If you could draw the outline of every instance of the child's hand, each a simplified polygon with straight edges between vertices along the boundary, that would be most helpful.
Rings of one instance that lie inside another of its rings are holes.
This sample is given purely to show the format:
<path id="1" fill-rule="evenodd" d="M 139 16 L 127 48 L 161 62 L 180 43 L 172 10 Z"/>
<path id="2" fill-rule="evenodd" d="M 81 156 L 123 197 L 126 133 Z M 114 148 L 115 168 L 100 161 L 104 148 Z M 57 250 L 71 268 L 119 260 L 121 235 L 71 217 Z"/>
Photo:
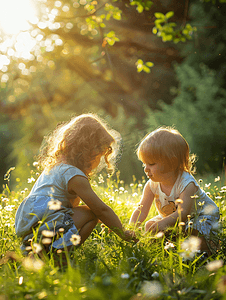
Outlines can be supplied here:
<path id="1" fill-rule="evenodd" d="M 158 233 L 159 231 L 163 231 L 165 230 L 167 226 L 166 225 L 163 221 L 160 221 L 156 222 L 152 225 L 150 227 L 148 231 L 153 233 L 154 234 Z"/>
<path id="2" fill-rule="evenodd" d="M 124 238 L 123 238 L 125 241 L 132 242 L 132 241 L 137 243 L 139 241 L 136 237 L 135 232 L 131 230 L 128 230 L 124 231 Z"/>

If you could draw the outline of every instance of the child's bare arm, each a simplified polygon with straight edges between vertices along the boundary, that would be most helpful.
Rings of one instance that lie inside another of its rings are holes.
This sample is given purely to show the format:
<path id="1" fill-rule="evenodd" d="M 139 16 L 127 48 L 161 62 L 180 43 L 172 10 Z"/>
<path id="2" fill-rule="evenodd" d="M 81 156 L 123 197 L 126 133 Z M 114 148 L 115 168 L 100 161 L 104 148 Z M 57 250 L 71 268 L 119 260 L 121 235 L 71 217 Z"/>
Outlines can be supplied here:
<path id="1" fill-rule="evenodd" d="M 145 220 L 149 212 L 151 206 L 154 199 L 154 195 L 151 190 L 150 187 L 150 182 L 148 181 L 145 186 L 143 192 L 141 202 L 140 202 L 138 207 L 136 208 L 131 217 L 129 223 L 134 223 L 138 226 Z"/>
<path id="2" fill-rule="evenodd" d="M 126 235 L 125 236 L 124 231 L 121 223 L 118 217 L 111 208 L 102 201 L 96 194 L 91 187 L 88 180 L 84 177 L 80 176 L 76 176 L 69 180 L 68 185 L 68 189 L 72 190 L 78 195 L 97 217 L 100 220 L 108 227 L 112 230 L 123 239 L 128 240 L 128 234 Z"/>
<path id="3" fill-rule="evenodd" d="M 187 216 L 190 215 L 194 204 L 194 199 L 191 197 L 194 196 L 197 191 L 197 188 L 194 183 L 189 183 L 188 185 L 180 195 L 179 198 L 183 201 L 180 203 L 178 203 L 178 208 L 175 212 L 152 225 L 149 230 L 153 232 L 154 233 L 159 231 L 163 231 L 169 227 L 174 226 L 178 219 L 178 218 L 183 222 L 187 221 Z"/>

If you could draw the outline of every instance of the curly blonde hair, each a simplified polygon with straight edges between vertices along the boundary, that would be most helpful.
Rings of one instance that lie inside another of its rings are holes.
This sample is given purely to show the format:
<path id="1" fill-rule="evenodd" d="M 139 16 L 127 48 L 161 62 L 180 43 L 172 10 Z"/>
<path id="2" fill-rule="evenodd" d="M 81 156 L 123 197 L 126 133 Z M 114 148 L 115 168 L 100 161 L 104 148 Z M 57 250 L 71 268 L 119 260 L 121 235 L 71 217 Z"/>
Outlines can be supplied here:
<path id="1" fill-rule="evenodd" d="M 175 169 L 178 173 L 185 171 L 189 173 L 195 173 L 194 164 L 196 160 L 196 154 L 190 154 L 189 146 L 187 142 L 181 134 L 177 130 L 172 127 L 160 127 L 153 131 L 143 138 L 137 149 L 137 155 L 140 160 L 145 157 L 154 161 L 164 163 L 168 165 L 170 169 Z"/>
<path id="2" fill-rule="evenodd" d="M 120 134 L 114 130 L 108 128 L 107 124 L 96 115 L 92 114 L 83 114 L 72 118 L 70 121 L 58 125 L 54 131 L 44 138 L 44 143 L 40 150 L 40 154 L 38 157 L 39 164 L 47 172 L 57 164 L 64 163 L 72 165 L 80 169 L 88 176 L 92 173 L 92 163 L 98 155 L 103 155 L 109 171 L 114 172 L 114 162 L 118 149 L 118 142 L 120 139 Z"/>

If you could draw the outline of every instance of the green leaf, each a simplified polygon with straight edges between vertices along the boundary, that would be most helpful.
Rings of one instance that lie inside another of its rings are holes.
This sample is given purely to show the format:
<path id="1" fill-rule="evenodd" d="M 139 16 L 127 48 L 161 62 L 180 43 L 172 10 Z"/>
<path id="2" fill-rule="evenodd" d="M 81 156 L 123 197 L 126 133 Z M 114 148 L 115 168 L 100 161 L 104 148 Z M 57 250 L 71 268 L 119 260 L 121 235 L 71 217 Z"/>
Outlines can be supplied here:
<path id="1" fill-rule="evenodd" d="M 108 44 L 111 46 L 113 46 L 115 43 L 116 42 L 112 39 L 107 39 Z"/>
<path id="2" fill-rule="evenodd" d="M 115 32 L 114 31 L 110 31 L 107 35 L 107 37 L 111 38 L 115 36 Z"/>
<path id="3" fill-rule="evenodd" d="M 146 62 L 146 66 L 151 67 L 155 66 L 154 65 L 154 63 L 150 62 Z"/>
<path id="4" fill-rule="evenodd" d="M 147 73 L 150 73 L 151 71 L 149 67 L 148 69 L 148 67 L 144 65 L 143 67 L 143 71 Z"/>
<path id="5" fill-rule="evenodd" d="M 143 65 L 143 60 L 139 59 L 138 59 L 136 63 L 138 65 Z"/>
<path id="6" fill-rule="evenodd" d="M 158 12 L 154 14 L 156 18 L 162 19 L 166 19 L 165 18 L 164 14 Z"/>
<path id="7" fill-rule="evenodd" d="M 136 9 L 139 13 L 142 13 L 144 9 L 142 5 L 138 5 Z"/>
<path id="8" fill-rule="evenodd" d="M 171 11 L 167 13 L 166 13 L 165 17 L 168 19 L 172 17 L 173 15 L 174 17 L 174 13 L 175 12 Z"/>

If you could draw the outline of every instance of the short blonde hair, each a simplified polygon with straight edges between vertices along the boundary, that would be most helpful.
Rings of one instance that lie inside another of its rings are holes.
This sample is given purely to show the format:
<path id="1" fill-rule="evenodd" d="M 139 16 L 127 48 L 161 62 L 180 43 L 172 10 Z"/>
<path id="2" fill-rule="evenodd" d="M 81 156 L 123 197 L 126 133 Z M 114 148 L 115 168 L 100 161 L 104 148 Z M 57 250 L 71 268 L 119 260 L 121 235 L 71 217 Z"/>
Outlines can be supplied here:
<path id="1" fill-rule="evenodd" d="M 120 140 L 120 134 L 114 130 L 108 128 L 107 124 L 99 117 L 97 115 L 89 113 L 90 114 L 84 114 L 74 117 L 68 122 L 58 125 L 56 129 L 44 139 L 44 143 L 39 156 L 39 162 L 42 168 L 48 171 L 55 165 L 62 162 L 72 165 L 83 171 L 86 175 L 90 175 L 92 172 L 91 167 L 92 163 L 99 154 L 105 155 L 105 160 L 109 169 L 113 172 L 114 168 L 114 164 L 112 162 L 116 156 L 118 149 L 117 141 Z"/>
<path id="2" fill-rule="evenodd" d="M 182 135 L 177 130 L 172 127 L 160 127 L 145 136 L 139 145 L 137 151 L 137 155 L 141 162 L 143 157 L 148 158 L 156 162 L 161 162 L 167 164 L 171 170 L 175 168 L 177 172 L 181 172 L 186 171 L 190 173 L 194 173 L 194 169 L 193 166 L 196 159 L 196 156 L 193 154 L 190 155 L 189 145 Z"/>

